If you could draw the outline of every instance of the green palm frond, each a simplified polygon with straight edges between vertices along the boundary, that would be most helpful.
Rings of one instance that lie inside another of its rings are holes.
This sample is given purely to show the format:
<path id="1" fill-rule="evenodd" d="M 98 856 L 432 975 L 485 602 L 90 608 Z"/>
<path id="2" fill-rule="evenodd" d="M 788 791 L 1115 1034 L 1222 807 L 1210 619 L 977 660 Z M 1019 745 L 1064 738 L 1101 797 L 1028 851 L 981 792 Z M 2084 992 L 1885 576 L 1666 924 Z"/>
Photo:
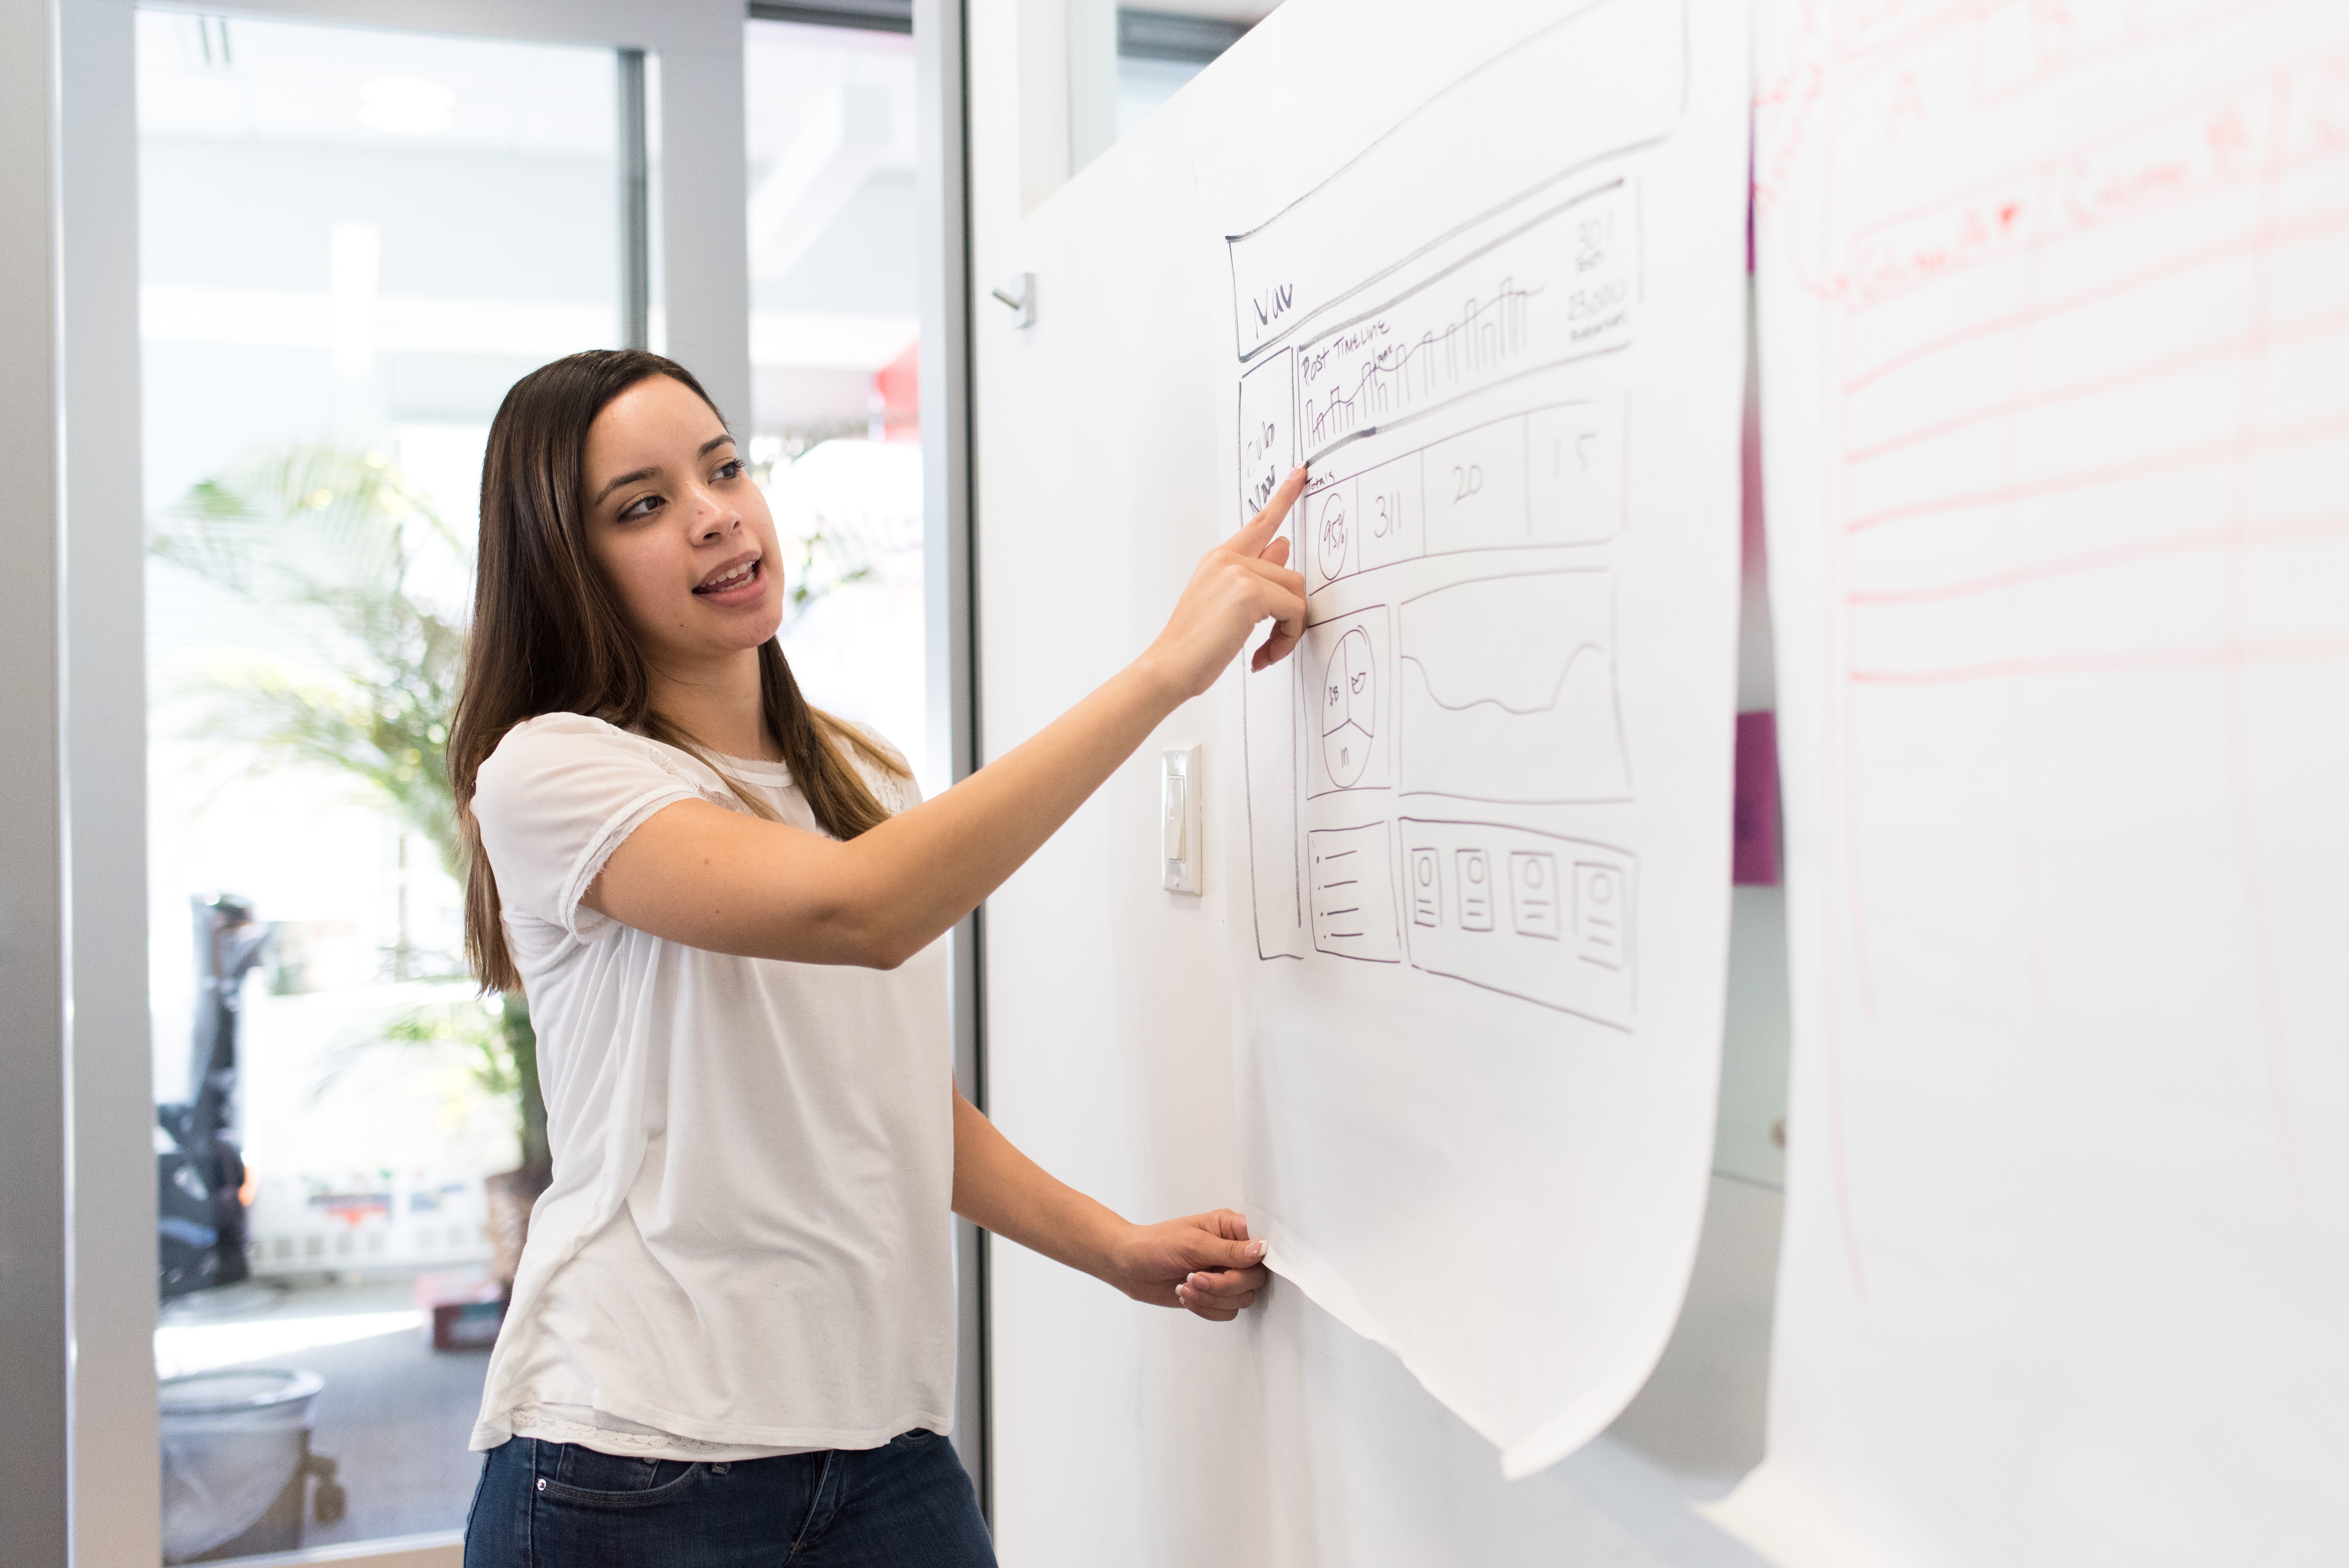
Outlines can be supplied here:
<path id="1" fill-rule="evenodd" d="M 214 672 L 202 685 L 205 712 L 200 734 L 251 746 L 256 768 L 300 761 L 336 770 L 435 849 L 452 875 L 461 870 L 444 751 L 461 676 L 465 627 L 430 592 L 431 565 L 448 581 L 440 599 L 460 598 L 467 562 L 462 544 L 423 492 L 380 456 L 303 445 L 261 457 L 195 485 L 158 524 L 152 553 L 264 608 L 293 611 L 320 645 L 320 655 L 303 675 L 261 660 Z"/>

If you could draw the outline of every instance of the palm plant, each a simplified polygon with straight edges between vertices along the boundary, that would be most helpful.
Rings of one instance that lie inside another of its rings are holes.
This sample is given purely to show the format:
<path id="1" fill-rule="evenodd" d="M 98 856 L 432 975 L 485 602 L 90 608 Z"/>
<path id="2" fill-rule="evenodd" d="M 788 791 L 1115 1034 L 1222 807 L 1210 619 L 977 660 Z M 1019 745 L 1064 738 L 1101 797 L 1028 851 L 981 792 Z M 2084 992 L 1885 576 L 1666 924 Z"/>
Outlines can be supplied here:
<path id="1" fill-rule="evenodd" d="M 465 874 L 444 750 L 461 676 L 470 552 L 424 493 L 378 453 L 356 453 L 323 445 L 297 445 L 264 454 L 198 483 L 158 522 L 151 553 L 309 631 L 316 655 L 301 675 L 263 659 L 205 680 L 202 735 L 246 747 L 254 769 L 305 763 L 338 773 L 400 827 L 403 861 L 410 838 L 428 843 L 452 879 Z M 551 1168 L 532 1026 L 523 997 L 501 997 L 497 1038 L 476 1043 L 498 1060 L 484 1062 L 481 1082 L 513 1097 L 523 1173 L 540 1181 Z M 389 955 L 394 978 L 429 978 L 432 955 L 419 954 L 409 937 L 404 888 L 397 941 Z M 440 1041 L 450 1026 L 432 1009 L 396 1021 L 388 1034 L 395 1041 Z M 449 955 L 440 955 L 440 974 L 457 974 Z"/>

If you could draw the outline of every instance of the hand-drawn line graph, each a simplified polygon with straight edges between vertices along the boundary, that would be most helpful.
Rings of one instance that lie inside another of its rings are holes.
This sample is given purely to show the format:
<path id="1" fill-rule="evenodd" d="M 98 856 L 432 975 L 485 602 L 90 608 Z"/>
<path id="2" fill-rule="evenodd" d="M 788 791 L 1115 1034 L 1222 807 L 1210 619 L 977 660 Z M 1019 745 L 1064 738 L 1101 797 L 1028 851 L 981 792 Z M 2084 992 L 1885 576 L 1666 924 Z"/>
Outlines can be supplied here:
<path id="1" fill-rule="evenodd" d="M 1308 460 L 1317 460 L 1334 448 L 1518 375 L 1626 346 L 1632 339 L 1639 291 L 1637 222 L 1629 176 L 1619 176 L 1530 219 L 1381 306 L 1365 311 L 1294 349 L 1299 448 Z"/>
<path id="2" fill-rule="evenodd" d="M 1386 607 L 1371 607 L 1308 626 L 1299 676 L 1310 684 L 1314 721 L 1309 730 L 1311 758 L 1307 795 L 1317 796 L 1338 790 L 1386 788 L 1392 785 L 1393 749 L 1387 716 L 1391 707 L 1384 665 L 1389 634 Z"/>
<path id="3" fill-rule="evenodd" d="M 1393 875 L 1389 823 L 1381 820 L 1348 829 L 1312 830 L 1308 836 L 1308 865 L 1314 947 L 1324 954 L 1371 962 L 1400 963 L 1402 953 L 1394 906 Z"/>
<path id="4" fill-rule="evenodd" d="M 1401 791 L 1522 804 L 1629 800 L 1632 794 L 1615 682 L 1612 573 L 1594 569 L 1471 580 L 1415 597 L 1401 605 Z"/>
<path id="5" fill-rule="evenodd" d="M 1408 919 L 1403 927 L 1411 965 L 1629 1031 L 1635 1024 L 1636 980 L 1633 909 L 1637 858 L 1621 849 L 1496 823 L 1404 819 L 1400 821 Z"/>
<path id="6" fill-rule="evenodd" d="M 1480 424 L 1366 468 L 1334 460 L 1317 474 L 1304 501 L 1309 593 L 1346 577 L 1404 561 L 1469 551 L 1600 543 L 1618 535 L 1623 518 L 1624 400 L 1617 397 L 1548 405 Z"/>

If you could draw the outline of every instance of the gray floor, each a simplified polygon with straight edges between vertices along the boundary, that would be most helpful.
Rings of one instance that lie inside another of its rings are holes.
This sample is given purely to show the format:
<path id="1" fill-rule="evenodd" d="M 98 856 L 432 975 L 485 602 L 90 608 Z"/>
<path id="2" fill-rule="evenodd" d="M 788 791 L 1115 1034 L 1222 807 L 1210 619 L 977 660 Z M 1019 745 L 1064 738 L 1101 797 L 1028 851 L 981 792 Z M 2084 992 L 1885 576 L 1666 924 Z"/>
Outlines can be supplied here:
<path id="1" fill-rule="evenodd" d="M 336 1460 L 348 1501 L 347 1516 L 333 1526 L 305 1521 L 305 1546 L 460 1529 L 481 1467 L 481 1456 L 467 1451 L 466 1440 L 478 1413 L 487 1360 L 487 1350 L 435 1352 L 419 1335 L 398 1334 L 301 1351 L 291 1360 L 324 1377 L 311 1450 Z"/>
<path id="2" fill-rule="evenodd" d="M 481 1461 L 465 1444 L 476 1418 L 488 1360 L 487 1349 L 435 1352 L 421 1329 L 404 1329 L 354 1340 L 264 1355 L 240 1365 L 310 1369 L 323 1379 L 312 1437 L 312 1453 L 333 1459 L 348 1501 L 346 1517 L 328 1526 L 305 1511 L 302 1545 L 308 1547 L 461 1529 Z M 387 1279 L 361 1284 L 312 1284 L 289 1290 L 237 1287 L 167 1305 L 160 1320 L 166 1326 L 255 1325 L 409 1310 L 415 1306 L 412 1281 Z"/>

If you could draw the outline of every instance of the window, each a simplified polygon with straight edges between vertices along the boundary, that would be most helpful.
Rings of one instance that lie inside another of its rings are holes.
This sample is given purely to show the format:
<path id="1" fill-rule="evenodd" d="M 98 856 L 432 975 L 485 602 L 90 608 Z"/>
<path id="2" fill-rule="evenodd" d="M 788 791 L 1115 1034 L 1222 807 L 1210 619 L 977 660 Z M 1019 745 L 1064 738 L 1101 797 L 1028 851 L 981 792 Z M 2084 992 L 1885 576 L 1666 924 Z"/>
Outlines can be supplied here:
<path id="1" fill-rule="evenodd" d="M 440 758 L 466 607 L 485 428 L 513 379 L 562 353 L 617 343 L 621 330 L 621 69 L 612 51 L 146 11 L 137 28 L 150 715 L 150 935 L 164 1302 L 155 1340 L 164 1394 L 166 1560 L 252 1553 L 458 1528 L 479 1467 L 466 1449 L 498 1310 L 489 1179 L 518 1165 L 519 1099 L 505 1020 L 465 979 Z M 258 1398 L 279 1420 L 266 1457 L 211 1441 L 207 1405 Z"/>
<path id="2" fill-rule="evenodd" d="M 911 37 L 893 32 L 755 20 L 747 23 L 745 50 L 752 396 L 748 451 L 770 497 L 782 546 L 787 604 L 781 643 L 802 688 L 815 706 L 875 727 L 904 752 L 928 790 L 941 787 L 926 755 L 922 459 L 919 439 L 915 61 Z"/>

